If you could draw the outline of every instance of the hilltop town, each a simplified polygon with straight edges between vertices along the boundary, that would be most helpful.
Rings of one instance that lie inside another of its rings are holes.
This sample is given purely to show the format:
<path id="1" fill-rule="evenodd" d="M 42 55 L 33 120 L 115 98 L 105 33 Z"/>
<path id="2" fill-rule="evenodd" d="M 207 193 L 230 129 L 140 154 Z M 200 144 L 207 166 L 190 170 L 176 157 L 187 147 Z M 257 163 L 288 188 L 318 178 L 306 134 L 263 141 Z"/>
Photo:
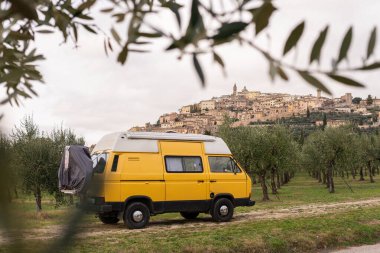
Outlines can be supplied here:
<path id="1" fill-rule="evenodd" d="M 218 127 L 223 124 L 226 116 L 234 120 L 233 126 L 258 125 L 291 118 L 296 118 L 309 117 L 312 113 L 328 114 L 355 115 L 369 118 L 369 122 L 361 123 L 359 127 L 366 128 L 377 126 L 378 111 L 372 110 L 380 105 L 380 99 L 369 97 L 366 101 L 359 98 L 353 98 L 351 93 L 347 93 L 340 97 L 336 98 L 328 98 L 321 95 L 321 91 L 317 90 L 316 95 L 293 95 L 281 93 L 263 93 L 259 91 L 249 91 L 245 86 L 240 92 L 235 84 L 230 95 L 223 95 L 219 97 L 214 97 L 209 100 L 204 100 L 194 104 L 182 106 L 178 112 L 166 113 L 160 116 L 156 124 L 146 123 L 145 126 L 137 126 L 130 129 L 130 131 L 146 131 L 167 132 L 213 134 L 217 131 Z M 333 127 L 351 123 L 347 117 L 343 119 L 329 119 L 325 124 Z M 316 119 L 310 123 L 316 126 L 324 124 L 322 119 Z"/>

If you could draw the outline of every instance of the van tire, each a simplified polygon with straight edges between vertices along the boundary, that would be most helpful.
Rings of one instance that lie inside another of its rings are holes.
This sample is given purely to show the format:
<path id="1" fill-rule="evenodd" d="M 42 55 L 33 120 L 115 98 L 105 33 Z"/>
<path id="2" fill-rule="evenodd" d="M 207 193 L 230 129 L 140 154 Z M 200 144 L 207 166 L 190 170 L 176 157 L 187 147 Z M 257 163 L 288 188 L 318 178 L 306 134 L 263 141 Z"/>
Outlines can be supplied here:
<path id="1" fill-rule="evenodd" d="M 199 213 L 200 212 L 180 212 L 181 216 L 186 219 L 190 220 L 195 219 L 198 217 Z"/>
<path id="2" fill-rule="evenodd" d="M 139 229 L 143 228 L 148 224 L 150 217 L 150 213 L 149 209 L 144 203 L 138 202 L 134 202 L 130 204 L 129 204 L 126 209 L 124 213 L 124 224 L 130 229 Z"/>
<path id="3" fill-rule="evenodd" d="M 109 216 L 99 215 L 99 218 L 102 223 L 107 224 L 115 224 L 119 222 L 119 220 L 117 216 Z"/>
<path id="4" fill-rule="evenodd" d="M 211 215 L 213 220 L 219 222 L 226 222 L 231 220 L 233 216 L 234 208 L 234 207 L 232 203 L 229 199 L 225 198 L 221 198 L 217 200 L 216 201 L 211 210 Z"/>

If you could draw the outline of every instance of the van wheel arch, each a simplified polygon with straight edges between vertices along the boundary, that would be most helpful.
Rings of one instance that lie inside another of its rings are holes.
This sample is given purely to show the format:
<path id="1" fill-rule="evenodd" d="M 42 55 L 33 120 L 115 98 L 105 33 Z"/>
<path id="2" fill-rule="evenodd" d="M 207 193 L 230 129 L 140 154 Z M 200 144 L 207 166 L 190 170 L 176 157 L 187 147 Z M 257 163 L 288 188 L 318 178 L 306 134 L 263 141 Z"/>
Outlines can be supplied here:
<path id="1" fill-rule="evenodd" d="M 234 202 L 234 198 L 232 194 L 226 193 L 219 193 L 221 194 L 217 194 L 213 199 L 212 203 L 212 207 L 216 201 L 221 198 L 225 198 L 229 199 L 233 204 Z"/>
<path id="2" fill-rule="evenodd" d="M 139 202 L 143 203 L 148 207 L 151 214 L 153 213 L 153 201 L 147 196 L 140 195 L 136 196 L 131 196 L 126 199 L 124 203 L 123 212 L 125 211 L 129 204 L 130 205 L 132 203 Z"/>

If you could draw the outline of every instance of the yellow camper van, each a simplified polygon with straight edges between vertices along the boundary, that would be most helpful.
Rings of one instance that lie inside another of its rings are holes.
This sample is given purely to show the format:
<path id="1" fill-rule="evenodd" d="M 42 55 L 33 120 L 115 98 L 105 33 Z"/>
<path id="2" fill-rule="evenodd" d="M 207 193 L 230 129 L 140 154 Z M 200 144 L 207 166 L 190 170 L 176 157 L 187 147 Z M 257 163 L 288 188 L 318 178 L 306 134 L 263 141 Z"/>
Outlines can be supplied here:
<path id="1" fill-rule="evenodd" d="M 126 226 L 133 229 L 146 227 L 151 215 L 172 212 L 179 212 L 185 219 L 195 219 L 199 213 L 210 213 L 214 221 L 228 221 L 232 218 L 235 206 L 252 206 L 255 202 L 251 200 L 251 179 L 244 170 L 234 159 L 228 147 L 221 138 L 206 135 L 167 133 L 137 132 L 124 132 L 105 135 L 94 148 L 91 154 L 94 166 L 93 189 L 88 192 L 88 200 L 95 209 L 101 221 L 107 224 L 117 223 L 122 218 Z"/>

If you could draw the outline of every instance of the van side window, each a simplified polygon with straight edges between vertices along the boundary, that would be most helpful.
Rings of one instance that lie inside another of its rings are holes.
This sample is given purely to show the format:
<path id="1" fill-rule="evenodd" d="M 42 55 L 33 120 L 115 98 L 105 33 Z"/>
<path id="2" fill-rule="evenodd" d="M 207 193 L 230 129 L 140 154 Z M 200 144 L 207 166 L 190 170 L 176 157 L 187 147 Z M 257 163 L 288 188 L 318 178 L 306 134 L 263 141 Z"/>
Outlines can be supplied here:
<path id="1" fill-rule="evenodd" d="M 112 165 L 111 172 L 116 172 L 117 170 L 118 163 L 119 157 L 119 155 L 114 155 L 113 161 Z"/>
<path id="2" fill-rule="evenodd" d="M 189 156 L 166 156 L 165 159 L 166 168 L 167 172 L 176 173 L 199 173 L 203 172 L 203 168 L 202 164 L 201 157 Z"/>
<path id="3" fill-rule="evenodd" d="M 211 172 L 218 173 L 239 173 L 241 172 L 234 160 L 229 157 L 208 157 Z"/>
<path id="4" fill-rule="evenodd" d="M 101 153 L 103 154 L 93 155 L 92 157 L 93 165 L 93 169 L 94 173 L 103 173 L 105 168 L 108 155 L 107 153 Z"/>

